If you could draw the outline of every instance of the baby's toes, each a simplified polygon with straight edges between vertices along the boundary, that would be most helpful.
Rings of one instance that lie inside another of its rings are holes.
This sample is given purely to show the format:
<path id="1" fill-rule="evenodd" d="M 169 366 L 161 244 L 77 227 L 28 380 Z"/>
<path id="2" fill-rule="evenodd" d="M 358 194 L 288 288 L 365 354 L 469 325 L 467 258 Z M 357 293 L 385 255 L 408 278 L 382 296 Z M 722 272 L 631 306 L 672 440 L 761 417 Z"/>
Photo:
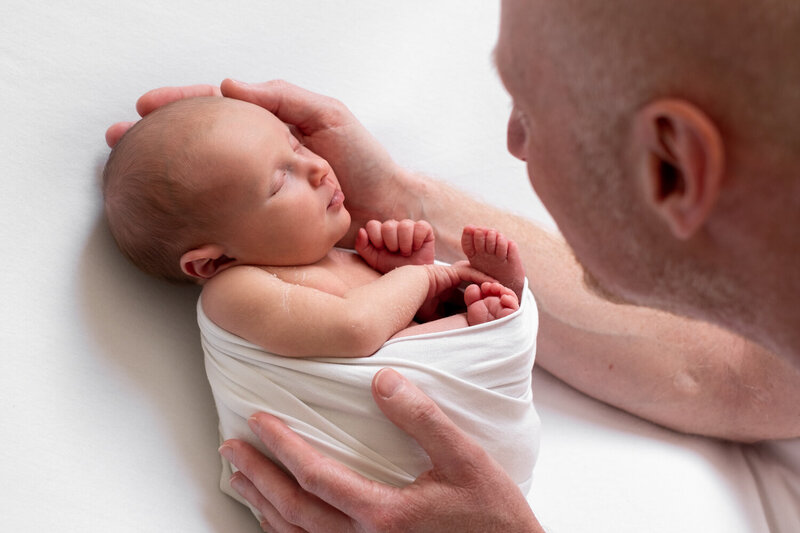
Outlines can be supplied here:
<path id="1" fill-rule="evenodd" d="M 499 300 L 500 303 L 503 307 L 511 312 L 513 312 L 519 309 L 519 300 L 516 295 L 513 291 L 509 291 L 509 293 L 502 295 Z"/>
<path id="2" fill-rule="evenodd" d="M 474 233 L 476 228 L 473 226 L 465 226 L 462 231 L 462 236 L 461 240 L 462 250 L 467 257 L 472 258 L 477 252 L 475 246 L 474 237 Z"/>
<path id="3" fill-rule="evenodd" d="M 472 326 L 488 322 L 494 319 L 485 299 L 480 299 L 475 301 L 467 306 L 467 323 Z"/>
<path id="4" fill-rule="evenodd" d="M 501 259 L 505 259 L 508 257 L 509 247 L 509 242 L 507 238 L 502 234 L 497 234 L 496 245 L 494 254 L 497 258 Z"/>
<path id="5" fill-rule="evenodd" d="M 467 307 L 482 299 L 483 297 L 482 291 L 481 287 L 476 284 L 469 284 L 464 291 L 464 302 Z"/>

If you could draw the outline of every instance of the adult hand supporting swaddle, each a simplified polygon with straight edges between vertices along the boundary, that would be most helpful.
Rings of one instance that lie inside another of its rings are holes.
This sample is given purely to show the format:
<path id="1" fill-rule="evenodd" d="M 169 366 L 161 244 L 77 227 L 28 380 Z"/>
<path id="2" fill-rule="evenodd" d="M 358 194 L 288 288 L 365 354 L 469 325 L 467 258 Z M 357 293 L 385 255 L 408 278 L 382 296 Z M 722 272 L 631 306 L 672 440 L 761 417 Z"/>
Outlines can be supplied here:
<path id="1" fill-rule="evenodd" d="M 307 531 L 438 531 L 467 531 L 544 532 L 513 482 L 496 462 L 446 417 L 429 397 L 393 370 L 381 370 L 372 381 L 372 394 L 378 406 L 388 419 L 419 442 L 431 460 L 432 468 L 406 488 L 395 488 L 368 480 L 319 453 L 273 416 L 258 413 L 249 422 L 253 431 L 298 480 L 293 480 L 250 445 L 240 440 L 228 441 L 219 449 L 223 456 L 236 465 L 240 472 L 232 478 L 232 485 L 265 517 L 261 524 L 277 530 L 292 530 L 295 524 Z M 443 516 L 447 517 L 448 529 L 436 524 Z"/>

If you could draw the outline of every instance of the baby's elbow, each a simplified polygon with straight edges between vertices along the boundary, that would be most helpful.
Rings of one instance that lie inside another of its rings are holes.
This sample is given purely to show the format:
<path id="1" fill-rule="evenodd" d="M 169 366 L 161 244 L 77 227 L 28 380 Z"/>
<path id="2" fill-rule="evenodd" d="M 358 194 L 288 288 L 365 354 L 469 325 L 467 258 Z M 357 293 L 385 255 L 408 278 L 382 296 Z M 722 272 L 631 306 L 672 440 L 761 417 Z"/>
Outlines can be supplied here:
<path id="1" fill-rule="evenodd" d="M 377 329 L 370 321 L 370 317 L 362 313 L 351 313 L 342 323 L 340 327 L 339 338 L 342 342 L 342 350 L 346 352 L 345 356 L 354 357 L 366 357 L 372 355 L 378 350 L 385 340 L 381 338 Z"/>

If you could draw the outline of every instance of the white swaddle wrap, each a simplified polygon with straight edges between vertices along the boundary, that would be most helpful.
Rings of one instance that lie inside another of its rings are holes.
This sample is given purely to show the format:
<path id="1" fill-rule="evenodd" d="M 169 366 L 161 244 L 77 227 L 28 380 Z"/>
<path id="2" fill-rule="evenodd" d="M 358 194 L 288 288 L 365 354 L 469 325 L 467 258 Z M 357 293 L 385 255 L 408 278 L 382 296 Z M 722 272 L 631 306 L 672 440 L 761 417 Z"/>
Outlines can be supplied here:
<path id="1" fill-rule="evenodd" d="M 371 380 L 378 370 L 385 367 L 395 368 L 429 395 L 456 424 L 470 435 L 500 463 L 523 491 L 527 493 L 538 451 L 540 421 L 532 403 L 531 378 L 538 324 L 537 308 L 526 282 L 520 309 L 506 317 L 473 327 L 388 340 L 373 356 L 360 358 L 292 358 L 274 355 L 220 328 L 208 319 L 199 300 L 197 310 L 207 373 L 219 414 L 221 439 L 240 438 L 265 451 L 248 429 L 247 420 L 254 412 L 263 411 L 278 417 L 320 451 L 369 478 L 397 486 L 408 484 L 430 467 L 429 459 L 416 442 L 389 422 L 375 404 L 371 394 Z M 230 466 L 223 459 L 221 490 L 243 502 L 229 486 Z"/>

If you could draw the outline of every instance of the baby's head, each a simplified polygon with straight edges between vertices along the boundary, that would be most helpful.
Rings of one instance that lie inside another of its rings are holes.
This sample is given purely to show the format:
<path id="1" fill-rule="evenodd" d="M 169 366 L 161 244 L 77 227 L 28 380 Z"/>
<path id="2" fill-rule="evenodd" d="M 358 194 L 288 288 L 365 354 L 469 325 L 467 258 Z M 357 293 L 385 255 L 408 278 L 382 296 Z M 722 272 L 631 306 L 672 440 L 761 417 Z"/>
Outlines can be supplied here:
<path id="1" fill-rule="evenodd" d="M 274 115 L 253 104 L 216 97 L 180 100 L 154 111 L 129 130 L 112 150 L 103 174 L 104 209 L 113 235 L 123 253 L 142 270 L 157 277 L 177 281 L 202 281 L 233 265 L 244 264 L 283 266 L 316 263 L 348 230 L 350 221 L 336 177 L 327 162 L 304 147 Z"/>

